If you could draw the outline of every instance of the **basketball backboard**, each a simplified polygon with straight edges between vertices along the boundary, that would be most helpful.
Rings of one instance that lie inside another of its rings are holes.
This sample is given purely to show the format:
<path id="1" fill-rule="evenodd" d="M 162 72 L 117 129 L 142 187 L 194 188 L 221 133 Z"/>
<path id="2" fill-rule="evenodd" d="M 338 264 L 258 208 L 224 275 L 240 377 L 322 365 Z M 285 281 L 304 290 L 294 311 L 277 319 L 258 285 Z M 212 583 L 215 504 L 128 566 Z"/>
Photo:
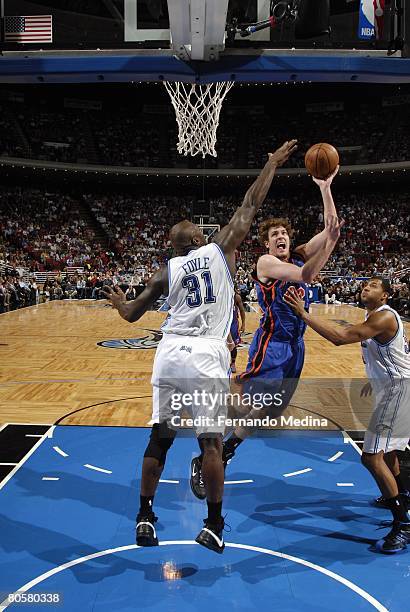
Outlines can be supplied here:
<path id="1" fill-rule="evenodd" d="M 124 0 L 124 41 L 129 42 L 170 41 L 170 32 L 168 8 L 167 0 L 157 0 L 154 2 L 146 0 Z M 253 22 L 267 20 L 270 14 L 270 0 L 247 0 L 247 2 L 242 2 L 242 7 L 236 7 L 235 4 L 241 4 L 235 0 L 229 3 L 230 7 L 228 12 L 233 8 L 242 12 L 245 21 Z M 270 30 L 263 30 L 252 35 L 252 41 L 270 41 Z"/>

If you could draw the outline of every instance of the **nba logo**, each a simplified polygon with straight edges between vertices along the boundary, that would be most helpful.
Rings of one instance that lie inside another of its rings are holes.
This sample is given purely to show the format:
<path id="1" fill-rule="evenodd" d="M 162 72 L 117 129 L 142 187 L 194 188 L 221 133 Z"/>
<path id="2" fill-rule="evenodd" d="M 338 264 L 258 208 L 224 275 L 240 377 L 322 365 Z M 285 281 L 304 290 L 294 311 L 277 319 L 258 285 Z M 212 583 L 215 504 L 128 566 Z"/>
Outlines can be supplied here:
<path id="1" fill-rule="evenodd" d="M 383 33 L 385 0 L 360 0 L 359 25 L 359 30 L 358 35 L 360 39 L 365 40 L 376 38 L 378 40 L 382 37 Z"/>

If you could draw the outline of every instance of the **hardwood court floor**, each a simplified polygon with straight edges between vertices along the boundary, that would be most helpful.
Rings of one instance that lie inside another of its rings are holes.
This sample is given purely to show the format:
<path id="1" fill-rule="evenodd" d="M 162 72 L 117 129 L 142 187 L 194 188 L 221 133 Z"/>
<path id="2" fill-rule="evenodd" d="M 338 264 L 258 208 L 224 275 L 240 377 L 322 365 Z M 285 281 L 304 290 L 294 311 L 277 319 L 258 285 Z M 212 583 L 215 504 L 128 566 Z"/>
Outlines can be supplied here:
<path id="1" fill-rule="evenodd" d="M 151 416 L 151 393 L 150 378 L 155 348 L 118 349 L 101 346 L 97 343 L 112 340 L 144 338 L 143 345 L 154 346 L 158 338 L 157 333 L 165 315 L 157 312 L 148 313 L 138 322 L 131 325 L 123 320 L 103 301 L 64 301 L 48 303 L 0 315 L 0 423 L 53 423 L 64 416 L 62 424 L 129 426 L 146 426 Z M 359 380 L 353 386 L 349 379 L 363 379 L 365 375 L 359 345 L 335 347 L 308 329 L 306 335 L 306 361 L 302 379 L 288 412 L 301 419 L 312 411 L 334 420 L 346 429 L 364 429 L 363 421 L 370 412 L 371 400 L 359 397 L 363 382 Z M 350 306 L 335 306 L 313 305 L 312 310 L 314 314 L 339 323 L 361 321 L 365 312 Z M 250 312 L 247 316 L 247 332 L 255 332 L 260 315 Z M 246 368 L 247 349 L 238 351 L 237 368 L 239 372 Z M 245 338 L 250 342 L 252 334 Z"/>

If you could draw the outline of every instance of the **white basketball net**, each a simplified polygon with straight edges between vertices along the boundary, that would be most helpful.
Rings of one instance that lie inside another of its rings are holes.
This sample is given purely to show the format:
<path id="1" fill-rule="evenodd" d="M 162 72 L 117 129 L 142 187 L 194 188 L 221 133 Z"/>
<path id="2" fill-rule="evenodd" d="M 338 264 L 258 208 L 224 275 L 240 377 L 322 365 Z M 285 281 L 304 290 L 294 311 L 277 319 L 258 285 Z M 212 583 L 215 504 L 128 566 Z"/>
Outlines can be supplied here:
<path id="1" fill-rule="evenodd" d="M 204 158 L 207 154 L 217 157 L 217 153 L 215 149 L 216 141 L 216 134 L 219 123 L 220 112 L 226 95 L 234 84 L 232 81 L 214 83 L 201 85 L 188 83 L 163 81 L 170 96 L 176 115 L 179 130 L 177 148 L 179 154 L 195 156 L 201 153 Z"/>

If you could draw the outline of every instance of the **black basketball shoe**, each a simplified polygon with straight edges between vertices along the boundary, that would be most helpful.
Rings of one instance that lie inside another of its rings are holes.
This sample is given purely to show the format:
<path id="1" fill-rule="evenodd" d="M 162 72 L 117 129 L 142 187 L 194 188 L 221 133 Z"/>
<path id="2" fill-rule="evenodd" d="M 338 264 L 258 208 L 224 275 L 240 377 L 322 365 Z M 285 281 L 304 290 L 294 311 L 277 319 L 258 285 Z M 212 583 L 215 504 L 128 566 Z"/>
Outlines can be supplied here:
<path id="1" fill-rule="evenodd" d="M 143 547 L 158 546 L 158 540 L 155 529 L 154 525 L 158 519 L 153 512 L 143 514 L 138 514 L 136 520 L 136 544 Z"/>
<path id="2" fill-rule="evenodd" d="M 191 462 L 190 487 L 193 493 L 198 499 L 202 500 L 206 498 L 206 492 L 204 483 L 202 477 L 202 464 L 201 457 L 199 456 L 193 458 Z"/>
<path id="3" fill-rule="evenodd" d="M 373 505 L 374 505 L 381 508 L 389 508 L 385 496 L 381 496 L 373 500 Z M 410 492 L 406 490 L 406 492 L 400 494 L 401 497 L 404 504 L 408 511 L 409 509 L 410 511 Z"/>
<path id="4" fill-rule="evenodd" d="M 391 530 L 383 539 L 378 541 L 376 545 L 377 549 L 383 553 L 392 554 L 400 552 L 406 549 L 408 544 L 410 544 L 410 523 L 405 523 L 397 521 L 393 521 L 393 525 Z"/>
<path id="5" fill-rule="evenodd" d="M 199 544 L 217 553 L 222 554 L 225 547 L 223 536 L 223 530 L 225 525 L 223 517 L 218 524 L 214 524 L 210 523 L 208 519 L 204 519 L 204 526 L 195 541 Z"/>
<path id="6" fill-rule="evenodd" d="M 192 459 L 191 463 L 190 486 L 193 493 L 198 499 L 203 500 L 206 498 L 206 492 L 204 483 L 202 477 L 202 461 L 200 455 Z M 227 466 L 235 455 L 234 451 L 226 451 L 225 447 L 223 447 L 223 455 L 222 455 L 224 471 L 225 471 Z"/>

